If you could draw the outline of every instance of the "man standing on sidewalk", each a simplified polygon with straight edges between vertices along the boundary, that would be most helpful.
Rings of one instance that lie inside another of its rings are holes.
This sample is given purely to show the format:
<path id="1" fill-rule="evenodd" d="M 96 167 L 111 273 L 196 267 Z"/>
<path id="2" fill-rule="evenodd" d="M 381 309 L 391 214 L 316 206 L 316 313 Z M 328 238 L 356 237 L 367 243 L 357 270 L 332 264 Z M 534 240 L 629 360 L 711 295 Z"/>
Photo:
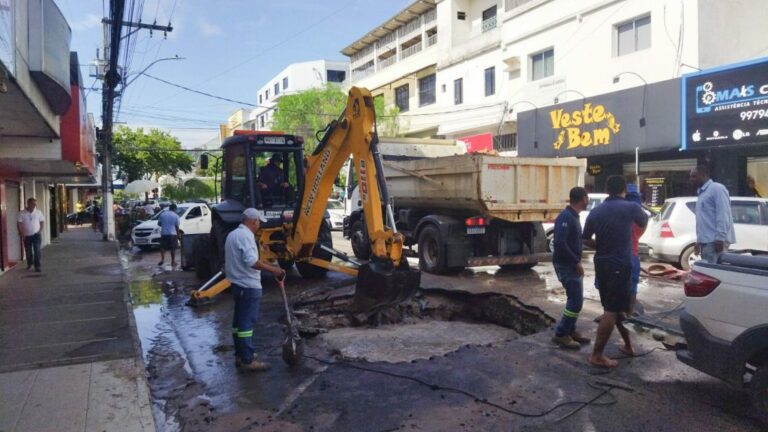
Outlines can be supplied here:
<path id="1" fill-rule="evenodd" d="M 698 198 L 695 206 L 696 222 L 696 233 L 697 237 L 696 252 L 700 254 L 702 259 L 710 263 L 717 263 L 720 256 L 732 244 L 736 242 L 733 224 L 729 193 L 724 185 L 713 181 L 710 177 L 709 168 L 705 165 L 698 165 L 690 174 L 690 180 L 697 189 Z"/>
<path id="2" fill-rule="evenodd" d="M 254 327 L 257 321 L 262 293 L 261 278 L 260 274 L 262 270 L 272 272 L 277 279 L 283 279 L 286 274 L 284 270 L 278 267 L 259 261 L 258 246 L 254 235 L 259 231 L 260 223 L 268 221 L 261 212 L 253 208 L 248 208 L 243 212 L 242 223 L 227 236 L 225 244 L 225 273 L 230 282 L 235 304 L 235 309 L 233 321 L 233 336 L 235 347 L 236 365 L 240 370 L 257 372 L 266 371 L 270 366 L 266 363 L 257 361 L 255 357 L 255 350 L 252 339 Z"/>
<path id="3" fill-rule="evenodd" d="M 616 367 L 619 363 L 605 356 L 603 352 L 615 325 L 625 344 L 618 349 L 628 356 L 634 355 L 628 331 L 619 320 L 623 318 L 622 313 L 628 313 L 630 308 L 631 264 L 632 249 L 631 244 L 632 223 L 636 224 L 644 229 L 647 225 L 647 216 L 640 206 L 625 200 L 626 190 L 626 182 L 622 176 L 612 175 L 607 180 L 607 190 L 609 197 L 601 204 L 591 211 L 586 221 L 583 233 L 584 244 L 597 250 L 594 258 L 596 281 L 604 313 L 598 327 L 596 339 L 590 359 L 590 364 L 599 367 Z"/>
<path id="4" fill-rule="evenodd" d="M 19 212 L 17 220 L 19 233 L 23 236 L 26 253 L 27 267 L 27 271 L 34 265 L 36 273 L 41 271 L 41 258 L 40 254 L 41 242 L 41 233 L 44 226 L 44 217 L 41 211 L 36 208 L 36 198 L 29 198 L 25 209 Z"/>
<path id="5" fill-rule="evenodd" d="M 176 204 L 171 204 L 167 210 L 162 212 L 158 218 L 158 223 L 161 229 L 161 237 L 160 241 L 161 255 L 161 261 L 157 264 L 161 267 L 164 263 L 165 253 L 166 249 L 170 252 L 172 268 L 176 266 L 175 259 L 175 252 L 177 244 L 177 240 L 180 239 L 181 233 L 179 228 L 180 224 L 180 219 L 176 212 L 177 208 Z"/>
<path id="6" fill-rule="evenodd" d="M 578 214 L 586 209 L 588 202 L 588 195 L 585 189 L 581 187 L 573 187 L 569 193 L 570 204 L 560 213 L 555 222 L 554 237 L 553 265 L 558 278 L 566 290 L 567 300 L 562 317 L 556 328 L 553 342 L 563 348 L 572 349 L 579 349 L 582 344 L 590 343 L 590 339 L 583 336 L 576 330 L 576 322 L 583 305 L 583 282 L 584 270 L 581 263 L 582 255 L 582 228 Z"/>

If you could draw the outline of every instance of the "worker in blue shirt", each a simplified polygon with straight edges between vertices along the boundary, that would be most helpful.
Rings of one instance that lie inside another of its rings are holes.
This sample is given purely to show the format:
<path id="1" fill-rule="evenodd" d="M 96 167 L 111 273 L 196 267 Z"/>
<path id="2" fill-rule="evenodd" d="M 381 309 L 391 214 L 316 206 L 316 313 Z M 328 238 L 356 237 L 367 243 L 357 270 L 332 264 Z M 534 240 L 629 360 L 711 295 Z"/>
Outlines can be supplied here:
<path id="1" fill-rule="evenodd" d="M 569 196 L 570 204 L 558 216 L 555 221 L 554 236 L 553 265 L 558 278 L 566 290 L 567 300 L 562 316 L 557 326 L 552 341 L 560 347 L 570 349 L 579 349 L 581 345 L 589 343 L 590 339 L 580 334 L 576 329 L 576 322 L 583 305 L 583 283 L 584 269 L 581 262 L 582 256 L 582 229 L 579 214 L 587 208 L 588 202 L 588 193 L 583 187 L 575 187 L 570 190 Z"/>
<path id="2" fill-rule="evenodd" d="M 700 165 L 690 172 L 690 180 L 697 189 L 698 198 L 695 209 L 697 242 L 695 248 L 697 253 L 701 255 L 702 259 L 710 263 L 717 263 L 720 256 L 732 244 L 736 241 L 731 210 L 729 192 L 723 184 L 715 182 L 710 178 L 709 168 L 705 165 Z"/>
<path id="3" fill-rule="evenodd" d="M 582 235 L 585 245 L 596 250 L 594 259 L 596 282 L 604 312 L 599 324 L 592 354 L 589 361 L 593 366 L 609 368 L 616 367 L 618 362 L 605 356 L 604 350 L 615 325 L 625 343 L 618 349 L 626 355 L 633 357 L 634 353 L 628 331 L 622 324 L 623 317 L 630 309 L 631 295 L 632 225 L 636 224 L 645 230 L 648 220 L 646 213 L 636 204 L 625 200 L 626 192 L 626 181 L 622 176 L 612 175 L 607 179 L 606 186 L 609 197 L 601 204 L 591 211 L 586 221 Z"/>
<path id="4" fill-rule="evenodd" d="M 177 208 L 176 204 L 172 204 L 158 216 L 158 224 L 161 230 L 160 248 L 161 252 L 161 259 L 158 265 L 160 266 L 164 265 L 165 253 L 166 250 L 170 251 L 171 261 L 171 267 L 175 268 L 176 264 L 175 259 L 175 251 L 177 247 L 177 240 L 180 240 L 182 233 L 180 229 L 180 218 L 176 212 Z"/>

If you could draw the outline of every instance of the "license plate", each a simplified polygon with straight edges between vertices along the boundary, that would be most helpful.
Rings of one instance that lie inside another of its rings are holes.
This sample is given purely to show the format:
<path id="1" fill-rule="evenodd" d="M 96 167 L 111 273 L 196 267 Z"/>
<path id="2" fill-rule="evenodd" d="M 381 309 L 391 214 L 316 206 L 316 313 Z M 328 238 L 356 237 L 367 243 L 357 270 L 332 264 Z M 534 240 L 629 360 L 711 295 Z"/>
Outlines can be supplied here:
<path id="1" fill-rule="evenodd" d="M 485 234 L 487 228 L 483 227 L 467 227 L 467 234 L 470 235 L 480 235 Z"/>
<path id="2" fill-rule="evenodd" d="M 277 137 L 268 136 L 264 137 L 264 143 L 267 144 L 276 144 L 281 145 L 285 144 L 285 138 L 283 137 Z"/>
<path id="3" fill-rule="evenodd" d="M 135 241 L 136 244 L 143 244 L 148 243 L 148 240 L 150 239 L 142 238 L 137 238 Z"/>

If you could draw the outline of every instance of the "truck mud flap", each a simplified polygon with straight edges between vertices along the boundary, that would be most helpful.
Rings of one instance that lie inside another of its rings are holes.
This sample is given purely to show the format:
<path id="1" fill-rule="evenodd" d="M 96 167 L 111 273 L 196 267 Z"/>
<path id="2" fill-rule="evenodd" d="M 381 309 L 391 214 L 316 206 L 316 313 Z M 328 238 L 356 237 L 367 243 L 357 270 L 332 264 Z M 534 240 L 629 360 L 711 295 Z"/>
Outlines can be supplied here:
<path id="1" fill-rule="evenodd" d="M 551 261 L 551 254 L 547 253 L 537 253 L 539 254 L 506 256 L 486 257 L 471 257 L 467 259 L 467 266 L 473 267 L 476 266 L 504 265 L 525 264 L 535 264 L 541 262 L 547 262 Z"/>

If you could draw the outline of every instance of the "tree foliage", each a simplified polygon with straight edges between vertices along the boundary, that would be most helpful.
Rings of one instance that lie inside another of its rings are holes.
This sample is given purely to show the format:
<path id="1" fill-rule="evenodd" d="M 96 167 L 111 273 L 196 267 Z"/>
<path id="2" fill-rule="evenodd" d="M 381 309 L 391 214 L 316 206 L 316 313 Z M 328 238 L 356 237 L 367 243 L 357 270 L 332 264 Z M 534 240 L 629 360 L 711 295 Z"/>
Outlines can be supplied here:
<path id="1" fill-rule="evenodd" d="M 210 182 L 195 178 L 191 178 L 182 184 L 172 185 L 168 185 L 163 188 L 163 194 L 173 201 L 182 202 L 194 199 L 201 199 L 210 200 L 215 198 L 215 195 L 212 180 Z"/>
<path id="2" fill-rule="evenodd" d="M 328 123 L 338 118 L 347 103 L 347 95 L 339 86 L 328 83 L 323 87 L 310 89 L 289 95 L 284 95 L 278 100 L 274 114 L 273 129 L 303 136 L 305 140 L 305 151 L 311 151 L 317 145 L 316 132 L 325 128 Z M 398 118 L 399 110 L 396 106 L 385 108 L 383 98 L 375 98 L 375 107 L 377 114 L 379 136 L 399 136 Z"/>
<path id="3" fill-rule="evenodd" d="M 121 125 L 114 131 L 113 140 L 113 163 L 117 168 L 118 176 L 124 178 L 129 182 L 147 177 L 151 177 L 156 180 L 162 175 L 168 175 L 175 176 L 179 171 L 188 172 L 192 170 L 193 158 L 184 152 L 178 139 L 167 133 L 153 128 L 146 133 L 143 128 L 132 129 Z"/>

